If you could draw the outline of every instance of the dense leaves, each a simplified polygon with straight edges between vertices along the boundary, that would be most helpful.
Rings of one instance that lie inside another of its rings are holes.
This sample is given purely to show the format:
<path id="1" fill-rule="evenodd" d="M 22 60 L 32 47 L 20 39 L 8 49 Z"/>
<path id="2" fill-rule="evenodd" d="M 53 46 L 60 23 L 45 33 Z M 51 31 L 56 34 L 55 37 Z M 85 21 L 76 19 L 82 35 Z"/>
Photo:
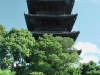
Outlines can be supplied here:
<path id="1" fill-rule="evenodd" d="M 38 41 L 37 39 L 37 48 L 32 50 L 31 58 L 34 60 L 32 60 L 31 69 L 34 71 L 40 71 L 47 75 L 60 75 L 58 74 L 63 73 L 63 75 L 68 72 L 65 70 L 70 68 L 67 68 L 71 66 L 70 65 L 78 61 L 76 60 L 79 58 L 78 54 L 74 52 L 75 53 L 69 54 L 68 52 L 69 48 L 70 50 L 73 43 L 74 43 L 72 39 L 68 38 L 57 37 L 53 37 L 53 35 L 49 35 L 45 34 L 45 35 L 42 36 L 44 37 L 40 37 Z M 69 46 L 66 46 L 66 50 L 65 47 L 62 45 L 65 45 L 65 44 Z M 67 40 L 69 41 L 64 41 Z M 62 41 L 64 42 L 59 42 Z"/>
<path id="2" fill-rule="evenodd" d="M 6 70 L 2 71 L 4 70 L 0 70 L 0 75 L 15 75 L 15 73 L 10 71 L 11 70 Z"/>
<path id="3" fill-rule="evenodd" d="M 84 75 L 100 75 L 100 66 L 95 63 L 96 62 L 90 61 L 89 63 L 85 63 L 81 64 L 82 68 L 81 66 L 81 72 L 82 70 L 81 74 Z"/>
<path id="4" fill-rule="evenodd" d="M 8 32 L 4 29 L 6 28 L 1 25 L 0 26 L 0 68 L 6 69 L 6 67 L 7 69 L 9 65 L 10 67 L 11 62 L 10 57 L 11 56 L 7 54 L 10 53 L 6 50 L 5 45 L 4 45 L 6 41 L 5 42 L 5 37 L 6 39 Z"/>
<path id="5" fill-rule="evenodd" d="M 9 32 L 5 30 L 5 29 L 1 24 L 0 27 L 0 66 L 1 72 L 0 70 L 1 75 L 5 74 L 6 75 L 93 75 L 100 75 L 100 66 L 97 66 L 96 63 L 92 62 L 91 62 L 87 64 L 81 64 L 81 67 L 77 67 L 74 65 L 79 65 L 79 60 L 80 58 L 78 54 L 77 53 L 75 48 L 73 48 L 74 43 L 73 39 L 69 38 L 70 37 L 65 37 L 63 38 L 58 36 L 54 37 L 51 35 L 45 34 L 37 40 L 35 40 L 32 34 L 28 31 L 24 29 L 21 29 L 19 30 L 15 28 L 12 28 Z M 8 69 L 10 70 L 5 70 Z M 70 52 L 71 50 L 71 54 Z"/>

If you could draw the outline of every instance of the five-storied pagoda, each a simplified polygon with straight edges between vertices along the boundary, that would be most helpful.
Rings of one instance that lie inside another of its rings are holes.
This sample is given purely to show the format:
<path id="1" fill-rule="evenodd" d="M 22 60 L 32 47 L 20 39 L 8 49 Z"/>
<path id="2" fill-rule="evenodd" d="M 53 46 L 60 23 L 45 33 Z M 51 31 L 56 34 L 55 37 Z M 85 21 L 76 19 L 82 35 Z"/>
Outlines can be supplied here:
<path id="1" fill-rule="evenodd" d="M 53 34 L 54 36 L 69 37 L 73 39 L 75 41 L 77 38 L 80 32 L 78 31 L 72 31 L 72 29 L 77 17 L 77 14 L 71 14 L 72 10 L 72 9 L 74 5 L 75 0 L 27 0 L 27 4 L 29 13 L 28 14 L 24 14 L 28 30 L 34 35 L 35 39 L 38 39 L 38 37 L 46 33 L 49 34 Z"/>

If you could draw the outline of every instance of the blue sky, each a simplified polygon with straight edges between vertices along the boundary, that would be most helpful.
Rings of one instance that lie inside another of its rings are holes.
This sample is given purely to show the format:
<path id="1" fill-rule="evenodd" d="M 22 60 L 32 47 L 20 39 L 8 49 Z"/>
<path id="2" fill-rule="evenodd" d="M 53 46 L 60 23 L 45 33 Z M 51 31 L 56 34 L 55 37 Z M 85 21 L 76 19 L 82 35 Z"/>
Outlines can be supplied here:
<path id="1" fill-rule="evenodd" d="M 100 60 L 99 56 L 100 58 L 100 33 L 99 35 L 100 27 L 100 0 L 76 0 L 76 1 L 73 8 L 72 14 L 78 13 L 78 16 L 73 28 L 73 31 L 78 31 L 79 29 L 80 33 L 80 34 L 75 43 L 76 45 L 74 46 L 78 49 L 82 49 L 83 51 L 81 55 L 83 58 L 84 59 L 80 62 L 89 62 L 87 61 L 92 60 L 96 62 L 98 62 Z M 5 26 L 7 30 L 9 30 L 13 27 L 20 29 L 21 28 L 27 29 L 26 24 L 24 17 L 24 12 L 27 13 L 28 13 L 27 4 L 26 5 L 26 0 L 0 0 L 0 24 L 4 25 L 4 28 Z"/>

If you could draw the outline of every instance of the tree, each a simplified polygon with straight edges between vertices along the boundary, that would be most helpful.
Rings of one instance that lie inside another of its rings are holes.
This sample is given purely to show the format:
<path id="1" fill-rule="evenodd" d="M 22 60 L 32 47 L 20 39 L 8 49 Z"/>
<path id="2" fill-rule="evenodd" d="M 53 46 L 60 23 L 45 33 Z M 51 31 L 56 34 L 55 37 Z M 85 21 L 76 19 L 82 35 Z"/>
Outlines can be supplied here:
<path id="1" fill-rule="evenodd" d="M 76 62 L 77 62 L 78 58 L 79 60 L 79 55 L 75 52 L 71 54 L 68 53 L 68 50 L 70 50 L 73 44 L 74 43 L 72 39 L 68 38 L 57 37 L 53 37 L 53 35 L 48 35 L 47 34 L 43 35 L 41 38 L 40 36 L 38 41 L 37 39 L 37 45 L 36 43 L 35 49 L 33 49 L 31 53 L 32 53 L 30 57 L 31 57 L 32 60 L 31 61 L 30 68 L 34 71 L 42 72 L 47 75 L 64 75 L 68 72 L 66 71 L 70 69 L 72 64 Z"/>
<path id="2" fill-rule="evenodd" d="M 5 42 L 5 38 L 6 38 L 8 33 L 5 29 L 5 26 L 4 28 L 1 24 L 0 27 L 0 67 L 1 69 L 5 69 L 9 67 L 10 66 L 12 61 L 9 59 L 10 57 L 9 53 L 6 49 L 4 45 L 6 41 Z"/>
<path id="3" fill-rule="evenodd" d="M 25 58 L 30 56 L 30 51 L 33 49 L 35 48 L 33 48 L 35 43 L 35 39 L 33 38 L 31 33 L 28 31 L 24 29 L 19 30 L 14 28 L 12 28 L 8 33 L 6 37 L 4 46 L 6 47 L 6 51 L 7 49 L 9 53 L 12 57 L 13 63 L 15 66 L 11 66 L 13 67 L 12 70 L 15 71 L 16 71 L 16 75 L 20 75 L 18 74 L 24 75 L 26 74 L 22 74 L 21 73 L 26 70 L 27 66 L 25 60 Z"/>
<path id="4" fill-rule="evenodd" d="M 10 71 L 11 70 L 0 70 L 0 75 L 15 75 L 15 73 Z"/>
<path id="5" fill-rule="evenodd" d="M 2 25 L 0 26 L 2 30 L 0 33 L 2 34 L 1 37 L 0 42 L 1 52 L 0 54 L 2 58 L 1 57 L 2 63 L 0 64 L 3 64 L 1 68 L 2 69 L 9 69 L 16 72 L 16 75 L 71 75 L 73 74 L 80 75 L 80 70 L 76 68 L 73 64 L 74 63 L 78 62 L 79 58 L 79 56 L 75 50 L 77 49 L 73 48 L 74 51 L 71 53 L 68 52 L 71 50 L 72 50 L 72 46 L 74 45 L 74 41 L 70 38 L 66 37 L 67 38 L 58 37 L 60 36 L 54 37 L 52 36 L 54 35 L 49 35 L 45 34 L 37 40 L 35 40 L 31 33 L 28 31 L 24 29 L 19 30 L 15 28 L 12 28 L 9 32 L 5 31 L 4 27 Z M 2 52 L 3 51 L 5 52 Z"/>
<path id="6" fill-rule="evenodd" d="M 100 75 L 100 66 L 98 66 L 95 62 L 91 61 L 88 63 L 84 63 L 80 65 L 82 65 L 81 72 L 82 70 L 81 74 L 84 75 Z"/>

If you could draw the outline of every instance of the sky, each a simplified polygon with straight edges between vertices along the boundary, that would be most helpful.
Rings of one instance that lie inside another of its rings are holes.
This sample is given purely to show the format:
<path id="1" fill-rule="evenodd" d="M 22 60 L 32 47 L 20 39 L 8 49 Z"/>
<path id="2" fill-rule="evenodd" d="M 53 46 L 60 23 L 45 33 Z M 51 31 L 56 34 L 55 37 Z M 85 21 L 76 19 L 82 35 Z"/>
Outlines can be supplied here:
<path id="1" fill-rule="evenodd" d="M 100 33 L 99 35 L 100 27 L 100 0 L 76 0 L 73 8 L 72 14 L 74 14 L 78 13 L 78 16 L 73 28 L 73 31 L 80 31 L 80 33 L 75 43 L 75 47 L 78 49 L 82 49 L 82 52 L 80 56 L 84 59 L 80 60 L 81 63 L 87 63 L 92 60 L 93 60 L 93 61 L 98 63 L 98 62 L 100 59 Z M 24 15 L 24 13 L 28 13 L 28 9 L 27 7 L 26 0 L 0 0 L 0 24 L 2 24 L 8 31 L 13 27 L 20 29 L 21 28 L 27 29 L 25 20 Z"/>

